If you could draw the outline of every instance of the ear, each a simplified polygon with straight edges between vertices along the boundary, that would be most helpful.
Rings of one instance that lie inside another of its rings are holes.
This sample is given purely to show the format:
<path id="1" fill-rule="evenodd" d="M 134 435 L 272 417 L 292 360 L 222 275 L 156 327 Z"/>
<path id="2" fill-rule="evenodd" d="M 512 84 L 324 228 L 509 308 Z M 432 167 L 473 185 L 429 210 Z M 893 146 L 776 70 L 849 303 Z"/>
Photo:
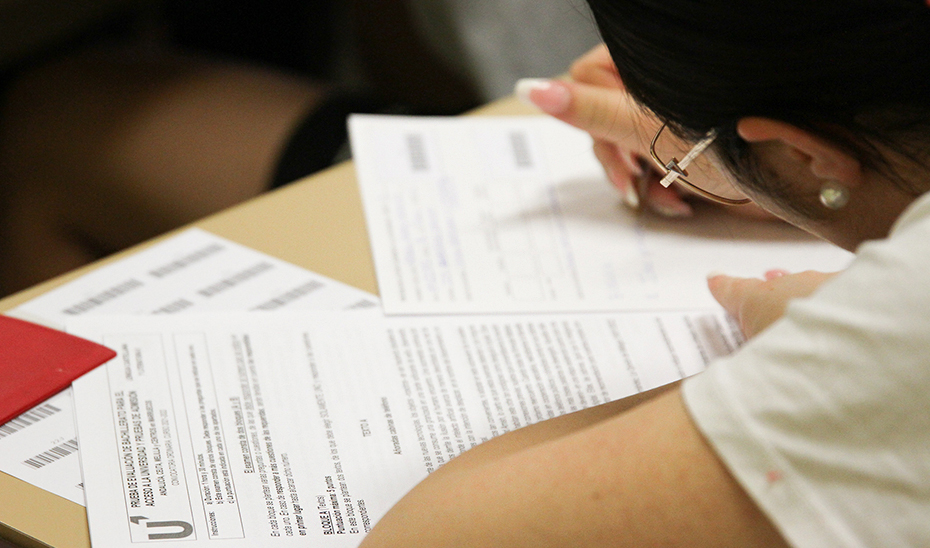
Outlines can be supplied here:
<path id="1" fill-rule="evenodd" d="M 790 124 L 773 119 L 757 117 L 745 117 L 738 122 L 737 131 L 741 138 L 751 143 L 775 142 L 786 148 L 784 152 L 804 165 L 815 178 L 827 181 L 836 181 L 850 188 L 858 186 L 863 182 L 863 172 L 859 161 L 828 141 Z"/>

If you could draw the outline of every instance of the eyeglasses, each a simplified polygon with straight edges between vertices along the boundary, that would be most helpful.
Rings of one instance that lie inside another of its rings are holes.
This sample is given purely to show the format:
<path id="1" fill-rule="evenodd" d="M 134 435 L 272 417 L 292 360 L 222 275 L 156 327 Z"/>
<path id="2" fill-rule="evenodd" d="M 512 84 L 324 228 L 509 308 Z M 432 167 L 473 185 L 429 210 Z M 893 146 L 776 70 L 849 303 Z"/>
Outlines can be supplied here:
<path id="1" fill-rule="evenodd" d="M 667 124 L 662 124 L 651 143 L 650 155 L 664 175 L 660 183 L 667 188 L 674 182 L 682 184 L 699 195 L 712 201 L 727 205 L 743 205 L 752 202 L 745 195 L 726 181 L 722 175 L 702 153 L 717 138 L 716 130 L 712 130 L 688 151 L 684 148 L 681 141 L 666 131 Z M 661 150 L 663 154 L 684 155 L 681 161 L 674 155 L 667 163 L 660 158 L 656 149 Z"/>

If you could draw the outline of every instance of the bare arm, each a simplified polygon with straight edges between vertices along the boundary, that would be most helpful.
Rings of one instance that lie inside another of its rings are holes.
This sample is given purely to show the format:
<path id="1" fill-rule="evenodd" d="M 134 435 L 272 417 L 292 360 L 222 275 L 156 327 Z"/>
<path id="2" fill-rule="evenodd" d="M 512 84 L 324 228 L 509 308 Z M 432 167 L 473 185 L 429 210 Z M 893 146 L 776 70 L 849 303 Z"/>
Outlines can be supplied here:
<path id="1" fill-rule="evenodd" d="M 363 543 L 363 548 L 408 547 L 496 546 L 500 547 L 699 546 L 785 546 L 784 541 L 730 475 L 693 425 L 685 409 L 677 386 L 651 400 L 628 411 L 614 414 L 608 407 L 565 422 L 528 433 L 515 432 L 501 437 L 482 458 L 471 458 L 468 453 L 446 465 L 415 488 L 382 519 Z"/>
<path id="2" fill-rule="evenodd" d="M 460 472 L 465 469 L 475 469 L 534 446 L 571 434 L 625 412 L 678 386 L 680 381 L 621 399 L 560 416 L 524 427 L 487 441 L 455 458 L 450 464 L 441 467 L 433 473 L 434 476 Z"/>

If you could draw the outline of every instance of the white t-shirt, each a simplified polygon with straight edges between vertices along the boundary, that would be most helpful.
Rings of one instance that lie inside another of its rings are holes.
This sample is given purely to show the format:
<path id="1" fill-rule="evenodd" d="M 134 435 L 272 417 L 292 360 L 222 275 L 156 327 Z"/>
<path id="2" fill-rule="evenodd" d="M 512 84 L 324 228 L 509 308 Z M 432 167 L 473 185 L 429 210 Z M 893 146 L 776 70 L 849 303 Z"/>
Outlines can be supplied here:
<path id="1" fill-rule="evenodd" d="M 693 419 L 740 483 L 793 547 L 871 547 L 930 546 L 930 193 L 912 204 L 895 224 L 889 239 L 862 244 L 850 268 L 819 289 L 812 297 L 791 302 L 784 317 L 731 356 L 711 365 L 705 372 L 684 382 L 684 399 Z"/>

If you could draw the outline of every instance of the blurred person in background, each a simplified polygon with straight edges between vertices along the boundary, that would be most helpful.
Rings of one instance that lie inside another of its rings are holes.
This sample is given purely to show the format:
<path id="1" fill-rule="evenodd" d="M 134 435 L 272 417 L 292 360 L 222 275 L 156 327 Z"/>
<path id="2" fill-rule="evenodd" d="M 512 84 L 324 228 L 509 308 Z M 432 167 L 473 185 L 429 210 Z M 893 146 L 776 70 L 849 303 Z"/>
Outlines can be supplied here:
<path id="1" fill-rule="evenodd" d="M 307 175 L 345 158 L 345 117 L 353 111 L 417 114 L 456 114 L 508 93 L 518 76 L 557 74 L 598 40 L 593 22 L 576 0 L 551 0 L 542 10 L 538 1 L 389 0 L 363 1 L 211 0 L 146 2 L 124 0 L 94 24 L 20 54 L 4 65 L 0 113 L 0 295 L 9 294 Z M 554 50 L 541 45 L 554 33 L 564 37 L 564 46 Z"/>

